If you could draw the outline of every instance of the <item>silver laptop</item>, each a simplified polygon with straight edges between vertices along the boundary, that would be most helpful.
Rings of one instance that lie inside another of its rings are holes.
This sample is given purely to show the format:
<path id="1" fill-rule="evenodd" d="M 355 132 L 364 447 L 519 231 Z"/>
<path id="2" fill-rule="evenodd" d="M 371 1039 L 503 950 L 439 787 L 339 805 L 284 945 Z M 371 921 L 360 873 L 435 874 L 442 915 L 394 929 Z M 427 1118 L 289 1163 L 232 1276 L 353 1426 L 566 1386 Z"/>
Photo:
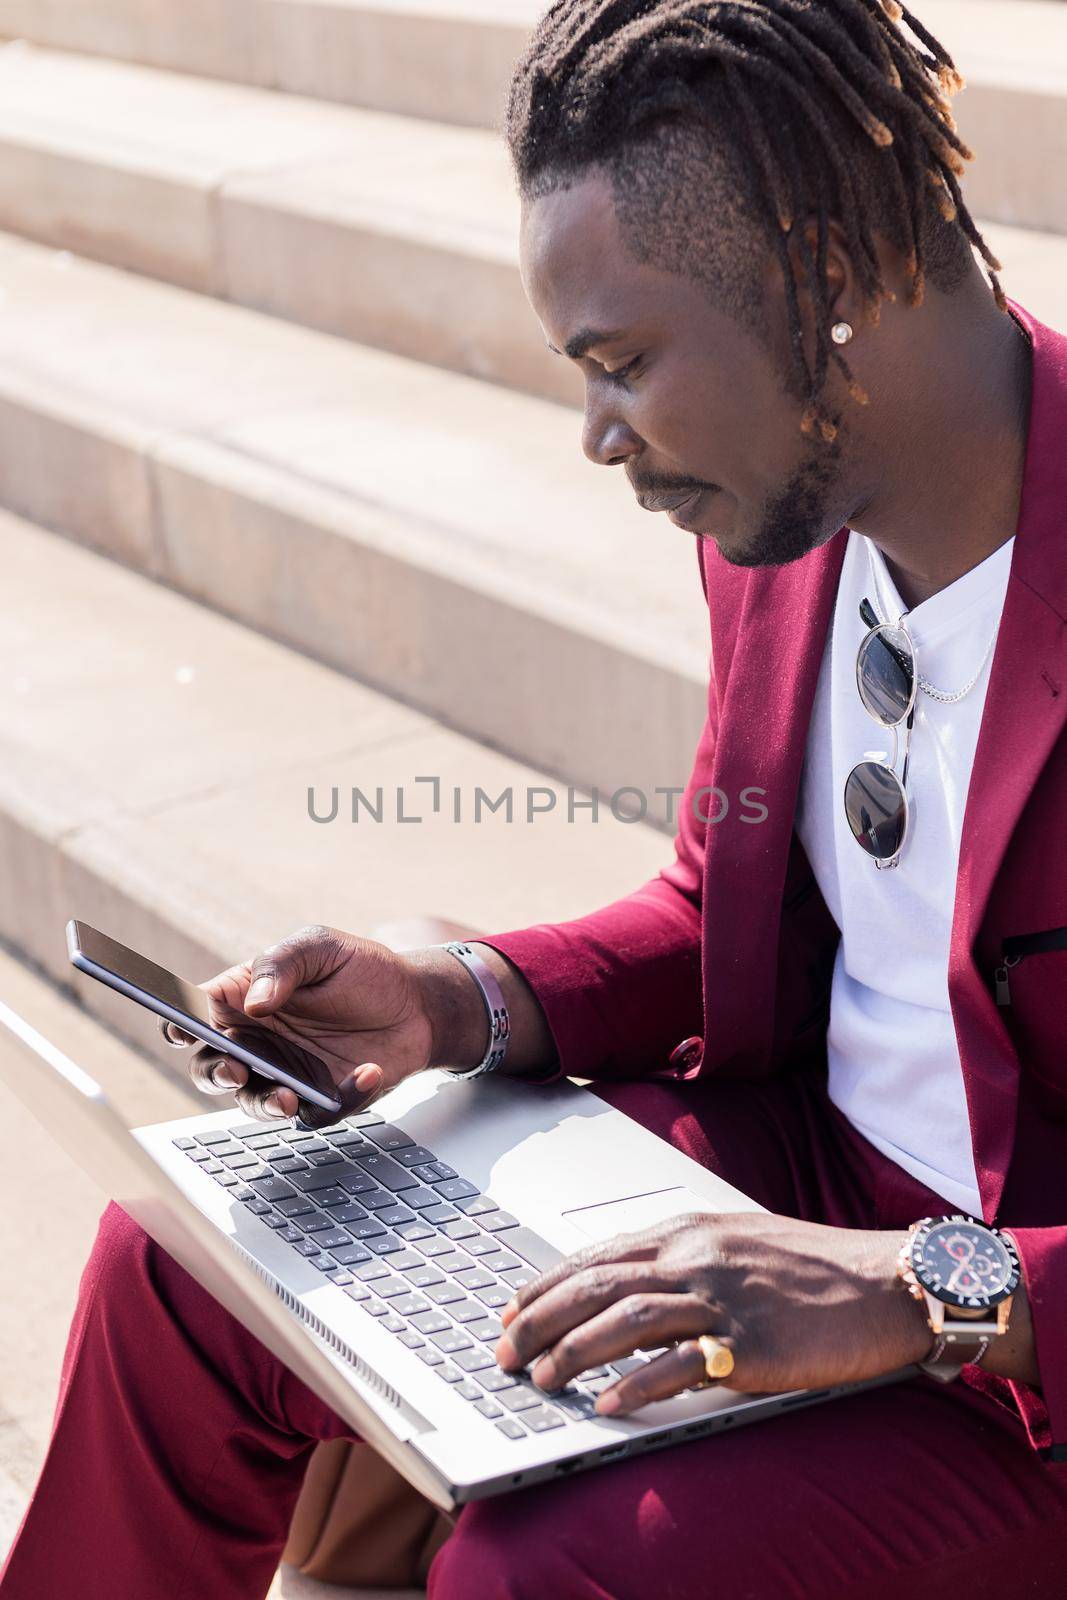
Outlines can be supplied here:
<path id="1" fill-rule="evenodd" d="M 651 1404 L 629 1419 L 598 1418 L 592 1411 L 597 1393 L 644 1354 L 585 1373 L 562 1394 L 549 1395 L 499 1369 L 492 1358 L 500 1309 L 518 1285 L 581 1245 L 682 1213 L 760 1209 L 752 1201 L 586 1090 L 566 1082 L 544 1088 L 484 1077 L 467 1084 L 435 1071 L 409 1081 L 363 1112 L 318 1135 L 286 1123 L 249 1122 L 242 1112 L 211 1113 L 130 1130 L 110 1105 L 96 1081 L 1 1001 L 0 1023 L 25 1047 L 7 1085 L 93 1178 L 216 1298 L 437 1506 L 447 1510 L 471 1500 L 707 1434 L 850 1392 L 857 1385 L 750 1397 L 714 1388 Z"/>

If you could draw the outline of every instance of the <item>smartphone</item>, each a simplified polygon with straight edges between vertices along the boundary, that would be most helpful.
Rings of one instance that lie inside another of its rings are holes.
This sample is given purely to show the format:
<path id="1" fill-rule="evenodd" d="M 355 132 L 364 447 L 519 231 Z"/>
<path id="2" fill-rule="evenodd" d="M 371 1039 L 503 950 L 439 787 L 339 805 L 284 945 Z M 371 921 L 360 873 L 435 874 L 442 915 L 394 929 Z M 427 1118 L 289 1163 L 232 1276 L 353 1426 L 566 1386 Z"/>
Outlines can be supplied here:
<path id="1" fill-rule="evenodd" d="M 323 1111 L 338 1114 L 342 1108 L 328 1067 L 313 1054 L 253 1022 L 225 1034 L 212 1025 L 208 1000 L 201 989 L 85 923 L 71 918 L 66 927 L 68 954 L 74 967 L 171 1022 L 203 1042 L 243 1063 L 254 1074 L 292 1089 L 301 1099 Z"/>

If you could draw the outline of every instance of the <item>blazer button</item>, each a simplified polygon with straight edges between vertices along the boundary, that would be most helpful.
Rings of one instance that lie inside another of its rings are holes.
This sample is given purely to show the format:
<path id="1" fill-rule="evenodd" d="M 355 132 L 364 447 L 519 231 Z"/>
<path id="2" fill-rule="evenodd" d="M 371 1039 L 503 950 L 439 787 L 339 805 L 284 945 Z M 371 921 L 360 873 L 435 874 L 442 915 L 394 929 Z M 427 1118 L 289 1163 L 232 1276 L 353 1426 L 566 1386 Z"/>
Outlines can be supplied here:
<path id="1" fill-rule="evenodd" d="M 668 1063 L 671 1067 L 680 1072 L 690 1071 L 699 1065 L 704 1049 L 704 1041 L 702 1037 L 694 1036 L 684 1040 L 676 1046 L 669 1056 Z"/>

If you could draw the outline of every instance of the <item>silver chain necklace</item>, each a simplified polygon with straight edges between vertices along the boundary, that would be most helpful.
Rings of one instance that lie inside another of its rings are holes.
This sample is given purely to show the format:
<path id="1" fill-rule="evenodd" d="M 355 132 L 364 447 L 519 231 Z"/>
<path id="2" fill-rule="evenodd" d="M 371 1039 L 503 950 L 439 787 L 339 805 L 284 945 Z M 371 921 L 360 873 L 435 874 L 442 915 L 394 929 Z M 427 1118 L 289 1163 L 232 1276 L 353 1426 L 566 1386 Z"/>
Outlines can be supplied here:
<path id="1" fill-rule="evenodd" d="M 977 671 L 964 687 L 952 693 L 937 688 L 920 673 L 917 677 L 918 688 L 937 703 L 949 705 L 957 703 L 973 690 L 984 672 L 994 648 L 999 629 L 999 624 L 994 630 Z M 881 610 L 888 614 L 890 609 L 884 605 L 881 590 L 880 576 L 875 564 L 870 541 L 866 541 L 869 568 Z M 898 622 L 903 623 L 908 613 L 905 612 Z"/>

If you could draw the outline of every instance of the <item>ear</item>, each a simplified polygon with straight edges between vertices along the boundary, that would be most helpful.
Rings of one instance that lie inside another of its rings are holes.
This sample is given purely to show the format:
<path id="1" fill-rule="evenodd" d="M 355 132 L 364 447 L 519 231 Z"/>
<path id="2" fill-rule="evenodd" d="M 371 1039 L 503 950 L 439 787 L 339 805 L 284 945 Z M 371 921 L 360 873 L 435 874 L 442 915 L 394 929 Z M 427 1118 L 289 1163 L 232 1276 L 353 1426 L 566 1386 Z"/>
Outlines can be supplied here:
<path id="1" fill-rule="evenodd" d="M 857 334 L 869 320 L 869 310 L 844 230 L 835 219 L 827 220 L 824 239 L 820 241 L 818 219 L 809 215 L 802 227 L 793 227 L 788 242 L 788 252 L 796 288 L 805 352 L 810 362 L 813 358 L 817 323 L 823 321 L 828 334 L 835 323 L 844 322 Z M 825 262 L 825 301 L 821 300 L 817 290 L 821 251 Z"/>

